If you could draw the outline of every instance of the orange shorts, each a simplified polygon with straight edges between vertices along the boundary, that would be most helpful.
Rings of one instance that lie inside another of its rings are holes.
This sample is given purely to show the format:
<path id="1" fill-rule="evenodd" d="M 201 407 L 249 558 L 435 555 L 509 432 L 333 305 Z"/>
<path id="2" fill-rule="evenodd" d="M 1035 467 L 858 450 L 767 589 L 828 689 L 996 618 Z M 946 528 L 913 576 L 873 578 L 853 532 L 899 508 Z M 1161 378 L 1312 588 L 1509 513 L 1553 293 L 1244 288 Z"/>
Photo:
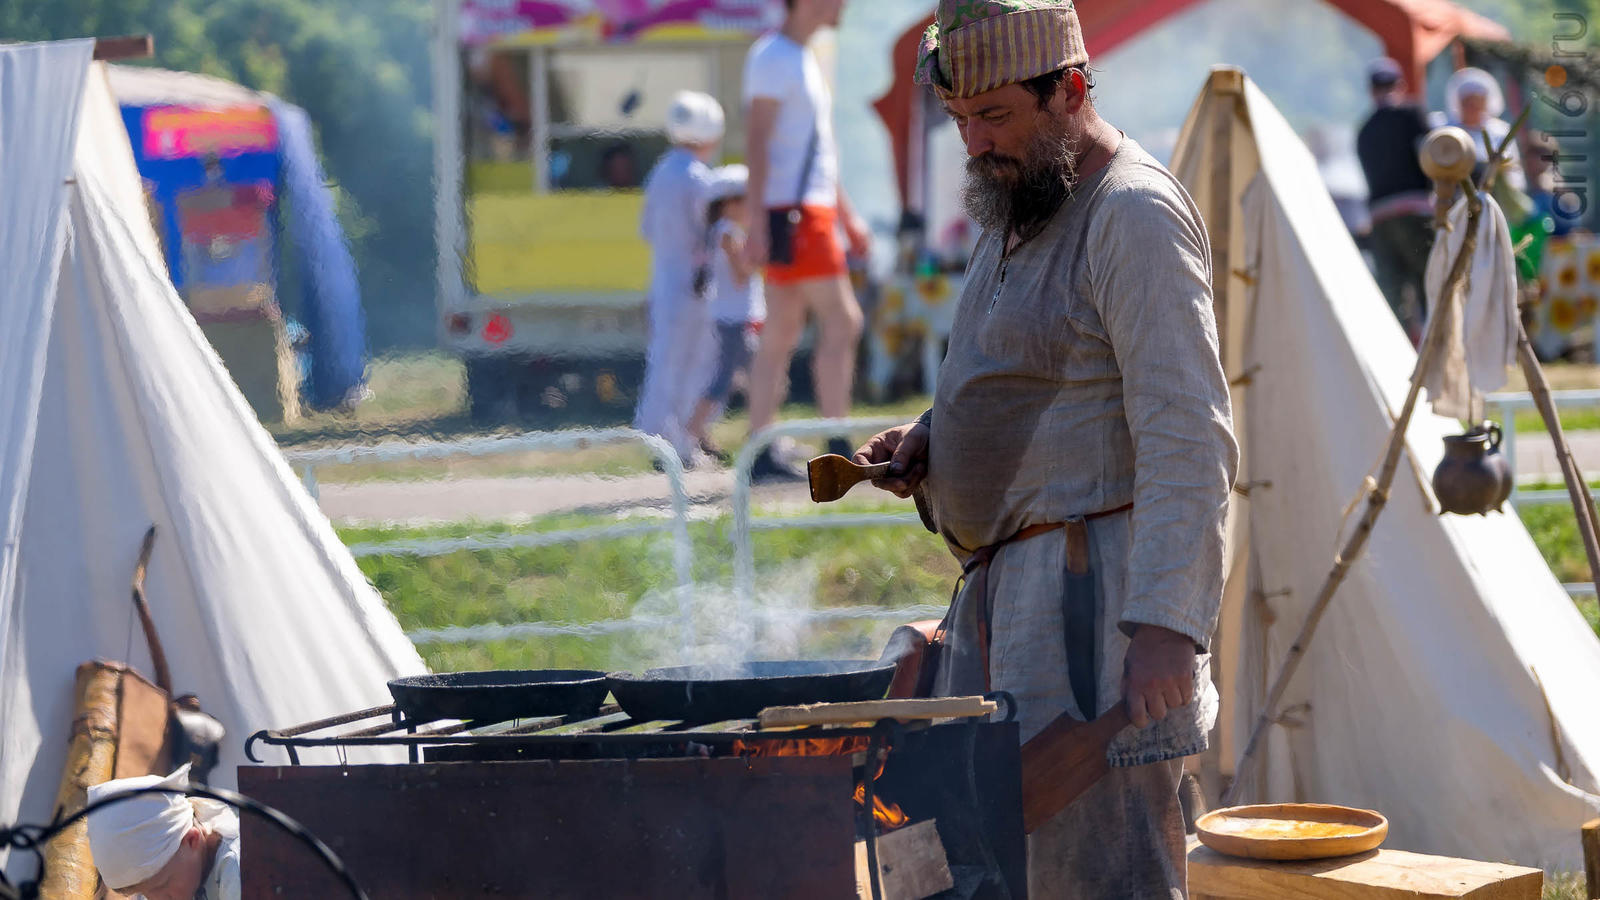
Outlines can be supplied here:
<path id="1" fill-rule="evenodd" d="M 801 219 L 794 229 L 794 261 L 790 264 L 769 264 L 764 272 L 767 284 L 788 285 L 807 280 L 836 277 L 847 273 L 846 256 L 838 234 L 838 211 L 833 207 L 805 205 L 801 207 Z"/>

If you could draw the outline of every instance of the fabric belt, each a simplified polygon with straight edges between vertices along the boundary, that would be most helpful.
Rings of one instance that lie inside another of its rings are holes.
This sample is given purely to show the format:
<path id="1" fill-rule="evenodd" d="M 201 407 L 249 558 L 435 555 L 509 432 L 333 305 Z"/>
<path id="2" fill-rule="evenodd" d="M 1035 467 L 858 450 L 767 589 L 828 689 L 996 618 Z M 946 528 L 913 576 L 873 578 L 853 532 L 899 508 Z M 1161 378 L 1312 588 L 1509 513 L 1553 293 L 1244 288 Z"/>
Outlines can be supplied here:
<path id="1" fill-rule="evenodd" d="M 1067 579 L 1063 600 L 1063 628 L 1069 679 L 1080 710 L 1086 719 L 1093 719 L 1097 711 L 1095 694 L 1098 677 L 1098 653 L 1097 604 L 1090 561 L 1088 522 L 1131 511 L 1131 504 L 1054 523 L 1041 523 L 1025 527 L 1006 539 L 975 550 L 963 565 L 963 572 L 955 586 L 950 610 L 934 639 L 942 643 L 963 584 L 969 585 L 979 605 L 976 616 L 980 657 L 986 692 L 990 690 L 990 653 L 992 601 L 988 590 L 988 570 L 995 556 L 1005 547 L 1057 531 L 1065 531 Z"/>

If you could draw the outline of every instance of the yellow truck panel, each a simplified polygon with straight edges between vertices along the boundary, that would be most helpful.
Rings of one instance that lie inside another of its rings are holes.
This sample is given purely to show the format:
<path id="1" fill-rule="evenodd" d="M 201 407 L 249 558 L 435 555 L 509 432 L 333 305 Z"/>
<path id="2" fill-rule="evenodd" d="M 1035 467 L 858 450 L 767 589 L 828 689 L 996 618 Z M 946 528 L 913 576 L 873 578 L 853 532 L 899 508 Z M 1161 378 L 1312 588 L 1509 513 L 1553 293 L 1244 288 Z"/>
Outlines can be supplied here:
<path id="1" fill-rule="evenodd" d="M 642 295 L 649 284 L 650 248 L 637 234 L 643 199 L 641 190 L 621 191 L 573 191 L 544 194 L 476 194 L 467 199 L 470 274 L 479 294 L 512 296 L 548 292 L 637 292 Z"/>

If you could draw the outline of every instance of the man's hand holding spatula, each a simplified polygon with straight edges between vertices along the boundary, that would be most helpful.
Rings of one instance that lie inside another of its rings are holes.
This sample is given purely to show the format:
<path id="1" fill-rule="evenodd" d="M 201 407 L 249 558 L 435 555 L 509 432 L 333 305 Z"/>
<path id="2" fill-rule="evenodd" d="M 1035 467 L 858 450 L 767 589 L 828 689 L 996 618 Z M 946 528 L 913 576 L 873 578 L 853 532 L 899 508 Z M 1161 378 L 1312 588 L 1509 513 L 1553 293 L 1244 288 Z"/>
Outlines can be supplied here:
<path id="1" fill-rule="evenodd" d="M 872 465 L 889 462 L 888 475 L 873 480 L 874 486 L 890 492 L 903 499 L 908 498 L 926 477 L 930 429 L 926 421 L 919 421 L 887 430 L 875 436 L 856 452 L 853 461 L 860 465 Z"/>

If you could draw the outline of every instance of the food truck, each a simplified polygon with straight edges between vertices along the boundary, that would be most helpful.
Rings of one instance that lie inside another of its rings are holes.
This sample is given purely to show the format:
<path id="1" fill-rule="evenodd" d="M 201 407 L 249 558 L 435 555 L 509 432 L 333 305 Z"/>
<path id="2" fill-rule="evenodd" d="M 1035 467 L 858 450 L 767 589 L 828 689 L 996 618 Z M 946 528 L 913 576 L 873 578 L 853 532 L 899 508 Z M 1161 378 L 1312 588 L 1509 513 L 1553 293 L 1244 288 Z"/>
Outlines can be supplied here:
<path id="1" fill-rule="evenodd" d="M 701 90 L 719 98 L 727 112 L 728 134 L 720 162 L 742 158 L 741 76 L 745 55 L 756 37 L 779 24 L 783 6 L 776 0 L 437 0 L 433 60 L 440 345 L 465 360 L 473 416 L 489 421 L 556 410 L 598 412 L 612 418 L 632 408 L 642 376 L 647 333 L 645 299 L 650 267 L 649 249 L 638 235 L 643 179 L 668 144 L 663 124 L 672 96 L 680 90 Z"/>

